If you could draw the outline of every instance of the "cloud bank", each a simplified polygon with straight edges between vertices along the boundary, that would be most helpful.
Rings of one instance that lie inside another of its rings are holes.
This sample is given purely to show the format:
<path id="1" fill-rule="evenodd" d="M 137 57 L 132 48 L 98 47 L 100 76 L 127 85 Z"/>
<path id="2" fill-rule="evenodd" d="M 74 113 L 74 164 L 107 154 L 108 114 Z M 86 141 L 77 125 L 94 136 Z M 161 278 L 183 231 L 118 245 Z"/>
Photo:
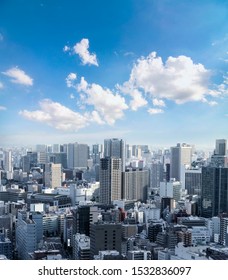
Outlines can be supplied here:
<path id="1" fill-rule="evenodd" d="M 137 60 L 130 71 L 129 79 L 121 85 L 117 84 L 114 90 L 107 88 L 95 83 L 88 83 L 83 76 L 77 83 L 77 74 L 72 72 L 67 77 L 65 80 L 67 88 L 73 88 L 76 94 L 71 93 L 70 98 L 75 99 L 76 111 L 70 109 L 61 104 L 48 99 L 42 100 L 39 104 L 41 110 L 31 111 L 26 110 L 20 111 L 20 115 L 27 119 L 45 123 L 57 129 L 72 131 L 85 127 L 91 123 L 95 123 L 99 125 L 114 125 L 118 120 L 123 119 L 127 110 L 136 111 L 142 108 L 146 108 L 147 113 L 152 116 L 162 114 L 168 109 L 169 102 L 173 102 L 179 105 L 189 102 L 201 102 L 206 103 L 210 106 L 214 106 L 218 103 L 213 99 L 228 94 L 227 89 L 228 79 L 224 76 L 224 82 L 216 86 L 211 85 L 211 81 L 212 72 L 199 63 L 194 63 L 191 58 L 183 55 L 176 57 L 169 56 L 165 62 L 155 52 L 151 52 L 147 57 L 142 57 Z M 75 53 L 79 54 L 84 64 L 93 64 L 98 66 L 96 56 L 88 52 L 89 44 L 88 39 L 84 39 L 73 47 Z M 26 74 L 17 68 L 12 71 L 8 71 L 4 73 L 18 81 L 20 76 L 21 81 L 31 83 Z M 21 76 L 14 73 L 20 73 Z"/>

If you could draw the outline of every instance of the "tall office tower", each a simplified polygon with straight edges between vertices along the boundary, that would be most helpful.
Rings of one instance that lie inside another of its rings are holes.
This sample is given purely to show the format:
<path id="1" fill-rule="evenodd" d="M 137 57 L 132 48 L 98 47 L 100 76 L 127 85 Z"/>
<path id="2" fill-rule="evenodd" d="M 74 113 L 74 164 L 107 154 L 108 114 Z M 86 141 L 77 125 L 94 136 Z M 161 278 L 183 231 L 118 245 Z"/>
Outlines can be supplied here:
<path id="1" fill-rule="evenodd" d="M 132 156 L 137 157 L 137 145 L 132 145 Z"/>
<path id="2" fill-rule="evenodd" d="M 169 182 L 160 182 L 160 187 L 159 191 L 160 195 L 161 198 L 165 197 L 169 197 L 174 199 L 176 203 L 177 201 L 178 203 L 178 199 L 179 201 L 181 197 L 181 183 L 178 181 L 171 181 Z"/>
<path id="3" fill-rule="evenodd" d="M 132 155 L 132 146 L 131 146 L 128 144 L 126 144 L 125 146 L 126 152 L 126 156 L 125 154 L 126 158 L 127 159 L 131 159 Z"/>
<path id="4" fill-rule="evenodd" d="M 185 169 L 183 170 L 184 174 L 184 179 L 180 181 L 184 182 L 182 184 L 182 188 L 187 190 L 187 193 L 190 195 L 198 195 L 200 194 L 201 184 L 202 170 L 200 169 Z"/>
<path id="5" fill-rule="evenodd" d="M 151 182 L 151 188 L 159 188 L 160 184 L 161 181 L 162 183 L 164 176 L 164 167 L 162 163 L 160 162 L 156 162 L 158 163 L 152 163 L 150 168 Z"/>
<path id="6" fill-rule="evenodd" d="M 27 152 L 27 155 L 23 156 L 21 160 L 22 170 L 25 172 L 30 172 L 30 170 L 32 167 L 36 167 L 38 162 L 38 153 L 36 152 L 29 152 L 31 151 Z"/>
<path id="7" fill-rule="evenodd" d="M 47 151 L 47 145 L 43 144 L 37 144 L 36 147 L 36 152 L 41 152 L 46 153 Z"/>
<path id="8" fill-rule="evenodd" d="M 27 260 L 31 259 L 29 254 L 34 252 L 37 248 L 37 228 L 36 224 L 33 220 L 29 218 L 26 212 L 19 212 L 18 215 L 18 219 L 16 229 L 16 246 L 18 253 L 18 255 L 19 259 L 23 260 Z"/>
<path id="9" fill-rule="evenodd" d="M 90 237 L 91 255 L 91 259 L 93 259 L 94 255 L 98 255 L 99 251 L 108 250 L 117 250 L 121 255 L 122 228 L 121 223 L 103 223 L 100 222 L 96 223 L 92 223 L 91 226 Z"/>
<path id="10" fill-rule="evenodd" d="M 70 169 L 74 169 L 87 168 L 87 161 L 89 158 L 89 146 L 86 144 L 80 144 L 76 142 L 77 143 L 69 143 L 67 146 L 67 167 Z"/>
<path id="11" fill-rule="evenodd" d="M 169 177 L 174 178 L 178 181 L 182 180 L 181 179 L 181 169 L 186 165 L 191 165 L 192 151 L 192 147 L 189 145 L 184 143 L 182 144 L 178 143 L 176 147 L 171 147 L 171 151 L 170 168 L 171 168 L 170 173 L 171 173 Z"/>
<path id="12" fill-rule="evenodd" d="M 113 138 L 111 139 L 105 139 L 104 142 L 104 157 L 112 157 L 121 158 L 122 163 L 122 167 L 121 170 L 124 171 L 125 169 L 125 142 L 121 139 Z"/>
<path id="13" fill-rule="evenodd" d="M 165 166 L 165 179 L 168 183 L 170 180 L 170 163 L 166 163 Z"/>
<path id="14" fill-rule="evenodd" d="M 228 213 L 228 168 L 224 168 L 212 167 L 202 167 L 202 174 L 201 197 L 201 216 L 208 218 L 224 213 Z"/>
<path id="15" fill-rule="evenodd" d="M 95 144 L 93 145 L 92 146 L 92 154 L 93 164 L 99 164 L 100 160 L 101 157 L 102 159 L 103 155 L 103 146 L 99 144 Z"/>
<path id="16" fill-rule="evenodd" d="M 67 143 L 67 167 L 70 169 L 74 169 L 74 145 L 73 143 L 69 143 L 68 145 Z"/>
<path id="17" fill-rule="evenodd" d="M 12 172 L 13 170 L 13 166 L 12 155 L 12 151 L 10 150 L 6 151 L 5 150 L 4 157 L 4 170 L 8 172 Z"/>
<path id="18" fill-rule="evenodd" d="M 60 164 L 49 163 L 45 165 L 45 174 L 44 172 L 45 180 L 45 186 L 48 187 L 53 188 L 60 187 L 62 183 L 62 165 Z"/>
<path id="19" fill-rule="evenodd" d="M 225 139 L 217 139 L 216 141 L 215 154 L 218 155 L 226 155 L 227 149 L 227 140 Z"/>
<path id="20" fill-rule="evenodd" d="M 60 153 L 60 144 L 53 144 L 52 147 L 52 153 Z"/>
<path id="21" fill-rule="evenodd" d="M 48 161 L 49 163 L 53 163 L 57 164 L 58 163 L 62 164 L 63 169 L 64 168 L 67 168 L 67 154 L 62 152 L 58 152 L 60 153 L 52 153 L 48 154 Z"/>
<path id="22" fill-rule="evenodd" d="M 145 202 L 146 202 L 147 198 L 148 190 L 149 190 L 150 182 L 149 170 L 145 169 L 135 169 L 129 168 L 122 172 L 122 198 L 128 200 L 139 200 Z"/>
<path id="23" fill-rule="evenodd" d="M 77 209 L 72 209 L 73 219 L 73 234 L 79 233 L 81 234 L 85 234 L 86 236 L 90 236 L 90 224 L 98 221 L 98 208 L 97 206 L 87 205 L 81 205 L 76 208 Z"/>
<path id="24" fill-rule="evenodd" d="M 1 148 L 0 150 L 0 169 L 3 169 L 4 157 L 4 152 Z M 1 177 L 0 179 L 1 181 Z"/>
<path id="25" fill-rule="evenodd" d="M 46 152 L 40 151 L 39 153 L 38 151 L 37 160 L 39 164 L 44 164 L 48 163 L 48 153 Z"/>
<path id="26" fill-rule="evenodd" d="M 36 240 L 37 244 L 38 244 L 43 241 L 43 214 L 39 212 L 30 212 L 29 219 L 33 220 L 36 224 Z"/>
<path id="27" fill-rule="evenodd" d="M 110 157 L 105 157 L 107 158 L 102 158 L 100 161 L 99 175 L 100 185 L 100 194 L 99 198 L 100 202 L 106 204 L 110 204 L 115 200 L 119 200 L 122 198 L 121 181 L 121 170 L 122 166 L 120 158 Z"/>
<path id="28" fill-rule="evenodd" d="M 227 143 L 226 139 L 217 139 L 216 142 L 214 153 L 211 157 L 211 160 L 210 165 L 216 167 L 228 167 L 227 147 Z"/>
<path id="29" fill-rule="evenodd" d="M 88 161 L 89 157 L 89 146 L 87 144 L 83 144 L 75 143 L 74 146 L 74 168 L 87 168 Z"/>

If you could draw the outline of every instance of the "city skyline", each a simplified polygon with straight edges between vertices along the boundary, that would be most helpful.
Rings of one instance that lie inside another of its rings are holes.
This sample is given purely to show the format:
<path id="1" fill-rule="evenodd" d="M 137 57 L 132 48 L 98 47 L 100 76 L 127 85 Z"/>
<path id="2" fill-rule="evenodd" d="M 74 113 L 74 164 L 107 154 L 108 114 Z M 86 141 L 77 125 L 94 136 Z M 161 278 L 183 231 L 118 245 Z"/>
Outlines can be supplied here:
<path id="1" fill-rule="evenodd" d="M 227 122 L 227 88 L 228 80 L 227 69 L 228 55 L 227 10 L 226 1 L 211 0 L 206 2 L 190 1 L 110 1 L 108 6 L 104 0 L 96 1 L 33 1 L 4 1 L 0 5 L 0 102 L 1 146 L 17 146 L 76 142 L 89 144 L 102 143 L 105 138 L 121 138 L 130 144 L 145 144 L 163 147 L 170 147 L 180 143 L 196 144 L 196 148 L 214 148 L 215 139 L 228 139 Z"/>

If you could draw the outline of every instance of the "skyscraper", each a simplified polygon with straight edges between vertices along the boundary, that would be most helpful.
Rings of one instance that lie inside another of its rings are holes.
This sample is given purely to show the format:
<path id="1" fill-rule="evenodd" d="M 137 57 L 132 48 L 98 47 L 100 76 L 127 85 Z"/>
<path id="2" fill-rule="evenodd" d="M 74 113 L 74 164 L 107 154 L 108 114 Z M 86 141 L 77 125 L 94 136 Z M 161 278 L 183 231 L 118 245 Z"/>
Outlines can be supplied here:
<path id="1" fill-rule="evenodd" d="M 228 167 L 227 147 L 227 141 L 224 139 L 217 139 L 216 141 L 214 153 L 211 157 L 211 161 L 210 165 L 216 167 Z"/>
<path id="2" fill-rule="evenodd" d="M 122 167 L 121 170 L 124 171 L 125 169 L 125 142 L 121 139 L 113 138 L 111 139 L 105 139 L 104 142 L 104 157 L 111 157 L 120 158 L 122 163 Z"/>
<path id="3" fill-rule="evenodd" d="M 227 140 L 225 139 L 217 139 L 216 141 L 215 154 L 218 155 L 226 155 L 227 145 Z"/>
<path id="4" fill-rule="evenodd" d="M 106 204 L 110 204 L 113 200 L 117 200 L 121 199 L 122 190 L 121 189 L 121 167 L 122 167 L 120 158 L 111 157 L 101 158 L 100 163 L 99 177 L 100 183 L 100 199 L 99 197 L 100 202 Z"/>
<path id="5" fill-rule="evenodd" d="M 210 218 L 218 215 L 222 213 L 228 213 L 228 168 L 210 167 L 202 167 L 202 175 L 201 198 L 201 216 L 206 218 Z"/>
<path id="6" fill-rule="evenodd" d="M 186 165 L 191 165 L 192 149 L 193 148 L 189 145 L 184 143 L 182 144 L 178 143 L 177 146 L 173 147 L 171 147 L 171 151 L 170 174 L 171 178 L 175 178 L 178 181 L 182 180 L 181 179 L 181 168 Z"/>
<path id="7" fill-rule="evenodd" d="M 78 169 L 82 168 L 86 169 L 87 167 L 87 162 L 89 158 L 89 146 L 86 144 L 80 144 L 76 142 L 77 143 L 69 143 L 67 146 L 67 167 L 71 169 L 78 168 Z"/>
<path id="8" fill-rule="evenodd" d="M 132 200 L 140 200 L 146 203 L 148 191 L 150 183 L 149 182 L 149 170 L 145 169 L 135 169 L 129 168 L 122 172 L 122 193 L 123 191 L 122 197 L 123 199 Z"/>
<path id="9" fill-rule="evenodd" d="M 49 163 L 45 165 L 45 183 L 46 187 L 47 187 L 53 188 L 60 187 L 62 183 L 62 165 L 60 164 Z"/>

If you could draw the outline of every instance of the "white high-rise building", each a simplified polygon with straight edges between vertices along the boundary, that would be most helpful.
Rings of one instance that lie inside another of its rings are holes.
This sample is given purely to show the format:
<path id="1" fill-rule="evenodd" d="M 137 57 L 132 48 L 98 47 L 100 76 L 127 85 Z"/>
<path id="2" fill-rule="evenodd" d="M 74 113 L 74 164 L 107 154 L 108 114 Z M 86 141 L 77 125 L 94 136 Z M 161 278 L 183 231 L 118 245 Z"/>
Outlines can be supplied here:
<path id="1" fill-rule="evenodd" d="M 171 153 L 170 172 L 170 176 L 171 178 L 175 178 L 178 181 L 182 180 L 181 179 L 181 170 L 185 165 L 190 166 L 192 161 L 192 146 L 189 145 L 184 143 L 182 144 L 178 143 L 177 146 L 173 147 L 171 147 Z"/>
<path id="2" fill-rule="evenodd" d="M 178 181 L 172 181 L 170 182 L 160 182 L 160 186 L 159 193 L 161 198 L 163 197 L 167 197 L 174 198 L 174 199 L 177 203 L 179 199 L 180 200 L 182 192 L 180 191 L 182 190 L 181 183 Z"/>
<path id="3" fill-rule="evenodd" d="M 12 172 L 13 170 L 12 154 L 12 151 L 10 150 L 6 151 L 5 150 L 4 159 L 4 170 L 7 172 Z"/>

